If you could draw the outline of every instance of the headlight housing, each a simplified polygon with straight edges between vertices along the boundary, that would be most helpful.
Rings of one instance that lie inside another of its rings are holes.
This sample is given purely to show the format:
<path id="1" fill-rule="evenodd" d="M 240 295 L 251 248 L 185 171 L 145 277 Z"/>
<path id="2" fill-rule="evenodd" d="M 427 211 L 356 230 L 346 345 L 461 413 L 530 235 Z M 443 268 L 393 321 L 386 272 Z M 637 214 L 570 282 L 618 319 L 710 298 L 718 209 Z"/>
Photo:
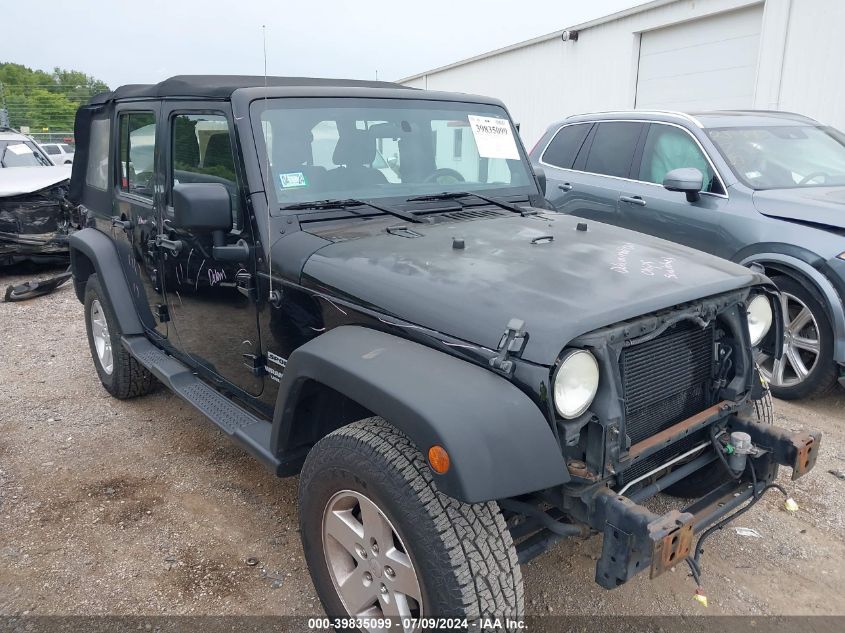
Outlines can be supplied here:
<path id="1" fill-rule="evenodd" d="M 591 353 L 585 350 L 571 350 L 566 352 L 554 376 L 553 385 L 554 402 L 556 410 L 563 418 L 570 419 L 576 418 L 585 412 L 592 402 L 597 392 L 599 381 L 599 370 L 597 361 Z"/>
<path id="2" fill-rule="evenodd" d="M 756 346 L 760 344 L 770 329 L 773 321 L 773 312 L 770 300 L 765 295 L 758 295 L 748 304 L 747 313 L 748 328 L 752 346 Z"/>

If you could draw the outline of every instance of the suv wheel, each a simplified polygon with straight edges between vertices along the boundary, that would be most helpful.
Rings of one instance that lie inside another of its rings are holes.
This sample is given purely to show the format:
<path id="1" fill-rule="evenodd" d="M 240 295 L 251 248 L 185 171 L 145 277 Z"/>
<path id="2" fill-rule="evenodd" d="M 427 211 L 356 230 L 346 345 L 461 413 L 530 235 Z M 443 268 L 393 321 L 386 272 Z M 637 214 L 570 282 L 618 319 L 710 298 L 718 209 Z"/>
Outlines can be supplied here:
<path id="1" fill-rule="evenodd" d="M 324 608 L 331 617 L 403 618 L 444 617 L 475 619 L 484 616 L 522 616 L 524 603 L 521 573 L 509 531 L 495 501 L 468 505 L 438 492 L 431 473 L 422 456 L 409 439 L 381 418 L 369 418 L 339 429 L 319 441 L 310 452 L 301 473 L 299 492 L 301 537 L 311 576 Z"/>
<path id="2" fill-rule="evenodd" d="M 113 396 L 119 399 L 126 399 L 146 394 L 154 389 L 158 383 L 156 378 L 144 367 L 137 362 L 122 345 L 121 340 L 122 333 L 111 306 L 102 289 L 96 274 L 92 274 L 87 281 L 84 300 L 85 318 L 88 341 L 94 363 L 101 382 L 107 391 Z"/>
<path id="3" fill-rule="evenodd" d="M 780 276 L 771 278 L 781 292 L 781 304 L 785 320 L 785 338 L 783 344 L 783 355 L 779 361 L 760 351 L 757 361 L 763 376 L 769 384 L 773 395 L 783 399 L 797 399 L 818 395 L 827 391 L 835 385 L 837 376 L 837 366 L 833 359 L 833 337 L 831 325 L 824 308 L 802 284 L 790 277 Z"/>

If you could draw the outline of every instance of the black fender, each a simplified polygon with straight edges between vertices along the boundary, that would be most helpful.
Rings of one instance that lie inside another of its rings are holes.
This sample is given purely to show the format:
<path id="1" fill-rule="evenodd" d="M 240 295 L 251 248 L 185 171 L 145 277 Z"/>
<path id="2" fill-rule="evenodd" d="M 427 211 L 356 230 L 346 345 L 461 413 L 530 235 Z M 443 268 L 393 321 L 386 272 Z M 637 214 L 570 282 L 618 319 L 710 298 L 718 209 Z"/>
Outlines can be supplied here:
<path id="1" fill-rule="evenodd" d="M 88 278 L 94 271 L 98 275 L 102 289 L 109 301 L 118 321 L 123 335 L 143 334 L 145 330 L 139 317 L 114 244 L 111 238 L 95 228 L 86 228 L 72 234 L 69 239 L 69 246 L 71 266 L 77 297 L 84 302 L 84 288 Z"/>
<path id="2" fill-rule="evenodd" d="M 534 402 L 514 385 L 493 372 L 422 345 L 396 336 L 360 326 L 340 326 L 306 343 L 292 353 L 281 379 L 271 442 L 276 451 L 282 450 L 294 416 L 300 390 L 306 382 L 315 381 L 334 389 L 389 422 L 407 435 L 425 456 L 432 445 L 441 445 L 449 453 L 451 465 L 444 475 L 433 474 L 438 488 L 446 494 L 465 502 L 472 503 L 514 496 L 563 484 L 570 478 L 558 444 L 548 422 Z"/>

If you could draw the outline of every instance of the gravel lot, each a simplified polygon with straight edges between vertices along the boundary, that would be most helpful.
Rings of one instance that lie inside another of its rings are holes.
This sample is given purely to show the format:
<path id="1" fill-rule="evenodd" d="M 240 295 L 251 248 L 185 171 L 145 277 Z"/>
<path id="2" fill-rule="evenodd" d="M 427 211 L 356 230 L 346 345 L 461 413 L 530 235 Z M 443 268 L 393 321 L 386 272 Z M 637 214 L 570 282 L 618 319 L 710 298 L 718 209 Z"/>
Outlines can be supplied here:
<path id="1" fill-rule="evenodd" d="M 122 402 L 112 399 L 99 385 L 88 351 L 82 309 L 69 285 L 50 296 L 16 304 L 0 303 L 0 614 L 135 614 L 318 615 L 322 612 L 305 567 L 297 530 L 296 479 L 278 480 L 181 400 L 162 389 L 144 398 Z M 845 471 L 845 390 L 824 398 L 798 404 L 775 401 L 776 424 L 793 429 L 819 429 L 825 434 L 816 470 L 797 482 L 780 477 L 801 508 L 794 516 L 782 509 L 782 498 L 772 493 L 734 524 L 755 529 L 761 538 L 740 536 L 731 528 L 713 537 L 703 558 L 704 580 L 710 605 L 706 610 L 693 600 L 694 584 L 683 567 L 652 581 L 643 576 L 610 593 L 592 582 L 601 539 L 563 542 L 523 569 L 530 614 L 845 614 L 845 482 L 828 471 Z M 32 278 L 33 270 L 19 268 L 0 275 L 1 285 Z"/>

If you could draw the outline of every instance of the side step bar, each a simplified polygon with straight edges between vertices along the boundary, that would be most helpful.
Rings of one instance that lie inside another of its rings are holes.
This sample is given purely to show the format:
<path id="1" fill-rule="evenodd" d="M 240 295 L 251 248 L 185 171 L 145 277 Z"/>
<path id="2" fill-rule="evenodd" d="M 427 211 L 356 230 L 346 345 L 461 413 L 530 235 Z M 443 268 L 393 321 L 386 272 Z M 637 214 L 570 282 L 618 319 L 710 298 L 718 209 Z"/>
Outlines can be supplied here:
<path id="1" fill-rule="evenodd" d="M 257 417 L 234 403 L 197 377 L 187 366 L 154 345 L 146 338 L 141 336 L 122 337 L 122 343 L 129 353 L 175 393 L 192 405 L 221 429 L 274 471 L 279 472 L 282 465 L 271 449 L 271 424 Z"/>

